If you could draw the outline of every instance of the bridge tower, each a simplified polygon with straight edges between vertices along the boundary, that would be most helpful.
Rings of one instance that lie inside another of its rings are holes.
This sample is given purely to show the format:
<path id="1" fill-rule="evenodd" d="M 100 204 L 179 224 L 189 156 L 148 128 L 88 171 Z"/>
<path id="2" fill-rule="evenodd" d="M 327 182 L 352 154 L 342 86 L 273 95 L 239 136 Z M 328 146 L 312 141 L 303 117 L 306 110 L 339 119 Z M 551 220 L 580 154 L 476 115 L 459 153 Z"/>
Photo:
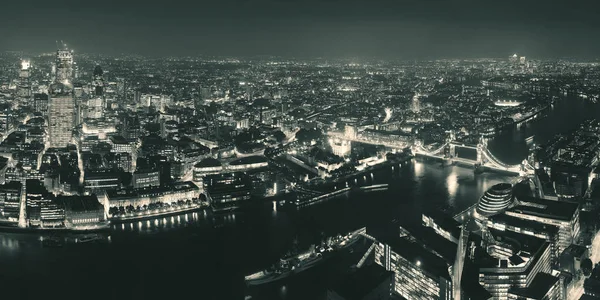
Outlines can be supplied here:
<path id="1" fill-rule="evenodd" d="M 487 139 L 484 137 L 482 135 L 477 146 L 477 163 L 482 165 L 485 163 L 484 158 L 484 151 L 487 151 Z"/>

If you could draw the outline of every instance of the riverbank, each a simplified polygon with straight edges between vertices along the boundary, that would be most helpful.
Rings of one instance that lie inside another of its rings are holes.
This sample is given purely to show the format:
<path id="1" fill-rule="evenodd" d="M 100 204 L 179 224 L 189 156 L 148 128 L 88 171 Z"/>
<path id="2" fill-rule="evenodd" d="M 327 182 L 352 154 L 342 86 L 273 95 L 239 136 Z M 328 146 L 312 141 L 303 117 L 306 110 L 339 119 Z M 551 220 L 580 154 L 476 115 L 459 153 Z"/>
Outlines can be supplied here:
<path id="1" fill-rule="evenodd" d="M 173 215 L 177 215 L 192 212 L 200 211 L 209 208 L 208 204 L 200 203 L 202 204 L 192 204 L 188 207 L 176 208 L 171 207 L 167 209 L 160 209 L 155 212 L 146 211 L 142 212 L 131 213 L 123 216 L 118 216 L 109 218 L 110 222 L 114 224 L 126 223 L 138 221 L 154 219 Z"/>
<path id="2" fill-rule="evenodd" d="M 0 223 L 0 232 L 11 233 L 30 233 L 34 234 L 45 233 L 86 233 L 101 232 L 110 230 L 110 225 L 109 221 L 104 223 L 100 223 L 96 225 L 77 226 L 67 227 L 55 227 L 51 228 L 31 227 L 20 227 L 16 224 L 12 225 L 13 224 Z"/>

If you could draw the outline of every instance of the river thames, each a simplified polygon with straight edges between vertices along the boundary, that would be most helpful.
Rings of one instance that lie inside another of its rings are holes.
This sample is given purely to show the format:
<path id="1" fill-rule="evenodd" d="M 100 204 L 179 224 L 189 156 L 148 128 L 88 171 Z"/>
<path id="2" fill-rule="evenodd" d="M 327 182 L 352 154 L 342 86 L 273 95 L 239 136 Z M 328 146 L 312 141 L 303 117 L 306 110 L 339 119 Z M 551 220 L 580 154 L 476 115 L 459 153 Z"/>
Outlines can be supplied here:
<path id="1" fill-rule="evenodd" d="M 373 226 L 394 220 L 410 223 L 420 222 L 421 211 L 435 208 L 454 214 L 474 204 L 486 189 L 497 183 L 510 181 L 513 177 L 495 173 L 474 174 L 472 169 L 453 166 L 442 166 L 439 162 L 413 161 L 401 168 L 381 170 L 365 180 L 390 183 L 388 191 L 370 192 L 353 192 L 297 211 L 278 208 L 269 203 L 235 214 L 216 216 L 202 212 L 114 226 L 110 233 L 110 241 L 105 243 L 67 244 L 62 248 L 42 248 L 38 235 L 0 233 L 0 283 L 3 295 L 23 298 L 90 299 L 241 299 L 249 292 L 244 288 L 243 276 L 266 267 L 274 262 L 288 249 L 296 236 L 302 246 L 309 244 L 312 237 L 321 233 L 328 235 L 347 232 L 365 226 Z M 572 129 L 584 119 L 600 116 L 599 106 L 578 99 L 560 100 L 542 117 L 504 132 L 488 144 L 494 155 L 508 163 L 518 163 L 526 156 L 528 147 L 524 139 L 534 135 L 535 143 L 542 143 L 555 134 Z M 264 299 L 310 299 L 322 288 L 318 275 L 308 274 L 297 280 L 274 285 L 265 294 Z"/>

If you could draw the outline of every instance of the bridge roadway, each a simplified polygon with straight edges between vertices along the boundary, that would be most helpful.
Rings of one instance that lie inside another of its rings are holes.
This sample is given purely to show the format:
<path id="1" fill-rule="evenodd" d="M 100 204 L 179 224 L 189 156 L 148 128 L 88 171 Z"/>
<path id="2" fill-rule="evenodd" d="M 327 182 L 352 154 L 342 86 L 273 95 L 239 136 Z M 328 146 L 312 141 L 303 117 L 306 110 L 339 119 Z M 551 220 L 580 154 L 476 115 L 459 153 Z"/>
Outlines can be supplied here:
<path id="1" fill-rule="evenodd" d="M 489 154 L 485 153 L 490 151 L 485 150 L 484 155 L 488 161 L 481 166 L 492 170 L 514 173 L 518 174 L 522 173 L 520 165 L 513 166 L 509 166 L 495 162 L 495 159 L 489 159 L 492 158 Z M 448 158 L 443 155 L 427 153 L 417 148 L 418 149 L 413 149 L 415 155 L 429 157 L 438 159 L 443 160 L 449 160 L 469 165 L 476 165 L 478 161 L 458 157 Z"/>

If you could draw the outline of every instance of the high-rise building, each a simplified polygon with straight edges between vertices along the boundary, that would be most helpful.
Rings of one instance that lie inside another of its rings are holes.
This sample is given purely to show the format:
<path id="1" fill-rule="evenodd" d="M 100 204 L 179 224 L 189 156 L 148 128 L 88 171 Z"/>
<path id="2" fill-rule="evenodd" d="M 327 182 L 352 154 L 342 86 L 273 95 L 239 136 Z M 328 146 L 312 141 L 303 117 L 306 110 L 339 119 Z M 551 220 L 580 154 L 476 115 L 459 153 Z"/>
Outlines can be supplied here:
<path id="1" fill-rule="evenodd" d="M 50 146 L 60 148 L 65 147 L 70 143 L 72 136 L 72 132 L 75 121 L 75 104 L 72 93 L 72 89 L 69 85 L 61 84 L 55 84 L 52 88 L 49 109 L 49 138 Z"/>
<path id="2" fill-rule="evenodd" d="M 55 82 L 58 83 L 71 83 L 73 76 L 73 66 L 74 62 L 73 55 L 73 51 L 66 49 L 58 49 L 55 63 L 56 67 Z"/>
<path id="3" fill-rule="evenodd" d="M 31 93 L 31 86 L 29 78 L 30 76 L 30 62 L 27 60 L 23 60 L 21 63 L 21 68 L 19 74 L 19 81 L 17 93 L 18 96 L 24 99 L 28 102 L 30 101 Z"/>
<path id="4" fill-rule="evenodd" d="M 55 81 L 50 88 L 49 115 L 49 141 L 51 147 L 66 147 L 71 140 L 76 116 L 75 103 L 73 95 L 73 87 L 72 83 L 73 73 L 73 51 L 65 48 L 57 50 L 55 74 Z"/>

